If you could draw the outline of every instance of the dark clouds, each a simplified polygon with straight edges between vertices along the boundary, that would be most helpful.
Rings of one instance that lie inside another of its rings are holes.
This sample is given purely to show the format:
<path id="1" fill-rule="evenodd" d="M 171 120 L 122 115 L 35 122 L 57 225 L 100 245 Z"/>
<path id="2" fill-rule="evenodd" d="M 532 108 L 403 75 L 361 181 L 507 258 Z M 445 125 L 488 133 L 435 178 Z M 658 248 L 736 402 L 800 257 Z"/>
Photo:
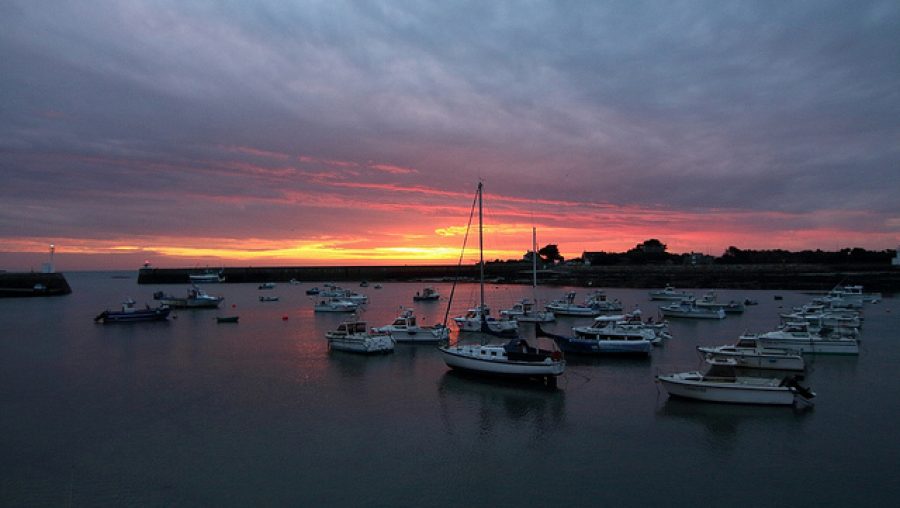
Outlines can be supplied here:
<path id="1" fill-rule="evenodd" d="M 350 196 L 323 177 L 458 191 L 471 188 L 479 176 L 495 183 L 492 192 L 526 200 L 563 200 L 695 213 L 781 211 L 798 215 L 797 227 L 811 227 L 806 216 L 823 211 L 848 230 L 882 224 L 876 242 L 899 235 L 896 199 L 900 122 L 900 5 L 895 2 L 185 2 L 5 2 L 0 17 L 0 174 L 3 178 L 0 236 L 22 236 L 22 215 L 33 217 L 43 234 L 126 235 L 134 229 L 125 217 L 142 217 L 148 235 L 176 225 L 185 235 L 273 227 L 259 236 L 276 235 L 291 216 L 316 217 L 293 230 L 311 235 L 341 227 L 339 199 L 299 200 L 295 196 L 344 196 L 355 204 L 391 205 L 397 197 L 366 190 Z M 378 166 L 412 171 L 379 171 Z"/>

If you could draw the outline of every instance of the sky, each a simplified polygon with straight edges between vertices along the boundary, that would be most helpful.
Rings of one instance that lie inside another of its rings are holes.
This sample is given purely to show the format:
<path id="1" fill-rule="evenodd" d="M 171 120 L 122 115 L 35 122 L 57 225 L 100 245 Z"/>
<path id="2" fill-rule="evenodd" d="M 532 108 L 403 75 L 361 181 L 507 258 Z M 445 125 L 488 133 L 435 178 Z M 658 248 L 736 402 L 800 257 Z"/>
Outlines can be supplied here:
<path id="1" fill-rule="evenodd" d="M 585 251 L 622 252 L 652 237 L 664 242 L 670 252 L 720 254 L 726 249 L 894 249 L 900 241 L 900 1 L 380 1 L 4 0 L 0 12 L 0 270 L 39 268 L 53 243 L 57 269 L 132 269 L 147 261 L 158 267 L 231 266 L 454 264 L 458 261 L 477 183 L 484 182 L 484 254 L 487 259 L 518 259 L 530 248 L 535 227 L 539 246 L 553 243 L 570 260 Z M 477 256 L 477 236 L 469 238 L 466 259 Z"/>

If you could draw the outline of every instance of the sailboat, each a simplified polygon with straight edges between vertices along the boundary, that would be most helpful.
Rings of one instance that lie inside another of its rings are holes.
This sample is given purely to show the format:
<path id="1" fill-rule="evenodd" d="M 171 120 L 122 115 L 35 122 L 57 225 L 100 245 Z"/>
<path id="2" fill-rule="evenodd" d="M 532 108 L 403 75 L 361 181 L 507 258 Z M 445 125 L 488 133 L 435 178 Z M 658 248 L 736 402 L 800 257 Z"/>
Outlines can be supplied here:
<path id="1" fill-rule="evenodd" d="M 538 256 L 536 244 L 536 229 L 532 228 L 532 238 L 533 242 L 532 255 L 532 290 L 534 301 L 525 298 L 515 304 L 509 309 L 501 310 L 501 316 L 513 319 L 519 322 L 550 322 L 555 321 L 555 314 L 549 310 L 541 311 L 535 309 L 537 280 L 537 260 Z"/>
<path id="2" fill-rule="evenodd" d="M 479 182 L 476 198 L 479 214 L 479 247 L 480 259 L 479 263 L 480 271 L 480 304 L 476 307 L 468 309 L 465 315 L 452 318 L 460 332 L 483 332 L 495 335 L 512 336 L 517 335 L 518 325 L 516 319 L 497 319 L 490 315 L 490 308 L 485 304 L 484 291 L 484 276 L 482 208 L 482 183 Z"/>
<path id="3" fill-rule="evenodd" d="M 541 378 L 555 386 L 556 378 L 564 372 L 566 363 L 561 350 L 553 341 L 516 337 L 503 344 L 460 344 L 440 346 L 439 350 L 445 362 L 450 368 L 485 374 L 529 378 Z M 484 301 L 483 223 L 482 202 L 483 184 L 479 182 L 476 194 L 479 213 L 480 288 L 480 309 L 486 309 Z M 480 326 L 479 330 L 484 334 L 498 335 L 489 325 L 487 313 L 479 313 Z M 452 301 L 452 293 L 448 308 Z"/>

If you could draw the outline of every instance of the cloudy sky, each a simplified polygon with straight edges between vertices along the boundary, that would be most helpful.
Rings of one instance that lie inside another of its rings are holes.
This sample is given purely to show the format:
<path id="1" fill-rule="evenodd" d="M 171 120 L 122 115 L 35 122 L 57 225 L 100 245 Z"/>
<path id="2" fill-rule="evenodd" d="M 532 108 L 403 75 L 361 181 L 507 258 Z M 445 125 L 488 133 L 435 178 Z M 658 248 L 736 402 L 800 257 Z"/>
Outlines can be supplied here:
<path id="1" fill-rule="evenodd" d="M 52 242 L 60 269 L 134 268 L 147 259 L 157 266 L 451 263 L 457 258 L 478 180 L 485 183 L 485 248 L 488 259 L 519 257 L 530 247 L 532 226 L 541 245 L 554 242 L 569 259 L 586 250 L 623 251 L 648 238 L 659 238 L 673 252 L 699 251 L 719 255 L 730 245 L 745 249 L 896 248 L 900 235 L 900 2 L 889 1 L 607 1 L 191 1 L 61 1 L 5 0 L 0 11 L 0 269 L 39 267 Z"/>

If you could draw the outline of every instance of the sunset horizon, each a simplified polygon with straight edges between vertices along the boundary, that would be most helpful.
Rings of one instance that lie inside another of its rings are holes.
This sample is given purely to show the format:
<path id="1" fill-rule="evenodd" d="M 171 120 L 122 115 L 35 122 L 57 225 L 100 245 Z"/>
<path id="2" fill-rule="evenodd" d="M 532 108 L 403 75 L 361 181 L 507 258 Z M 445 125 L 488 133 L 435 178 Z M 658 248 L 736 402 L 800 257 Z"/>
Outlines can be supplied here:
<path id="1" fill-rule="evenodd" d="M 670 252 L 720 255 L 726 248 L 803 250 L 892 249 L 900 242 L 897 103 L 898 8 L 887 3 L 762 6 L 639 4 L 625 6 L 465 4 L 447 6 L 260 3 L 243 6 L 142 2 L 45 5 L 13 2 L 0 21 L 0 178 L 0 270 L 26 270 L 45 261 L 48 244 L 54 244 L 59 269 L 133 268 L 148 260 L 156 266 L 360 264 L 440 264 L 457 262 L 477 182 L 485 184 L 485 258 L 514 260 L 530 249 L 532 227 L 540 245 L 556 244 L 568 260 L 586 251 L 622 252 L 649 238 L 661 239 Z"/>

